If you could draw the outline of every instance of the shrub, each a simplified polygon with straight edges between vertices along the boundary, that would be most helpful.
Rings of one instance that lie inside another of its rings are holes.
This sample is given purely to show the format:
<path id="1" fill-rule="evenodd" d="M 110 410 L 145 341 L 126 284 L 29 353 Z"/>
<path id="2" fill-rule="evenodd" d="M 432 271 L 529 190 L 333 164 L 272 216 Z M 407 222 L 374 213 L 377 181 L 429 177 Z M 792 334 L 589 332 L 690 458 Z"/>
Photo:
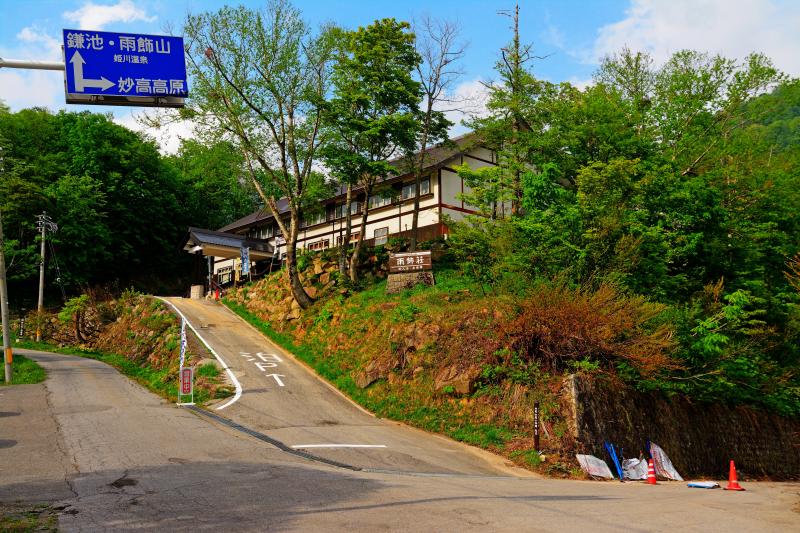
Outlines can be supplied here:
<path id="1" fill-rule="evenodd" d="M 656 323 L 664 309 L 663 305 L 651 303 L 639 296 L 626 296 L 610 285 L 602 285 L 595 291 L 585 288 L 570 289 L 562 285 L 541 284 L 535 288 L 521 304 L 519 315 L 508 324 L 506 333 L 513 349 L 521 357 L 536 360 L 548 367 L 557 370 L 568 368 L 593 371 L 596 362 L 609 368 L 618 361 L 624 361 L 644 376 L 654 375 L 661 371 L 679 368 L 670 355 L 674 347 L 673 333 L 667 325 Z"/>

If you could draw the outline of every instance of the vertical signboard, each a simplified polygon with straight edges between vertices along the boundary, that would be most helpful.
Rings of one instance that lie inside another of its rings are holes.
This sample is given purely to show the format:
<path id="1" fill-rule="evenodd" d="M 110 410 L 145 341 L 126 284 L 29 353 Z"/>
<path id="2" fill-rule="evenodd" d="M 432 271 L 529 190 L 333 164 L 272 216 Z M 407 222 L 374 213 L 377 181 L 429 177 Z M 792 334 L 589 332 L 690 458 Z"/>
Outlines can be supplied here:
<path id="1" fill-rule="evenodd" d="M 180 345 L 180 361 L 179 365 L 182 370 L 184 365 L 186 349 L 187 345 L 186 328 L 186 321 L 183 317 L 181 320 Z"/>
<path id="2" fill-rule="evenodd" d="M 192 367 L 188 367 L 181 370 L 181 395 L 191 395 L 193 392 Z"/>
<path id="3" fill-rule="evenodd" d="M 242 275 L 248 275 L 250 272 L 250 268 L 249 247 L 241 247 L 241 271 Z"/>

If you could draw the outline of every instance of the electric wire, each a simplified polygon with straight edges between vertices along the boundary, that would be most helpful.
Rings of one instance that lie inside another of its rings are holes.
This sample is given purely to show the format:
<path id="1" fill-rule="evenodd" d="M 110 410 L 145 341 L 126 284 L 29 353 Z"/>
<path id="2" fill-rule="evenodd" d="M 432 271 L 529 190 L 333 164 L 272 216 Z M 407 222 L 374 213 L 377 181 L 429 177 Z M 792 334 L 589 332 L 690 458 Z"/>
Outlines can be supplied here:
<path id="1" fill-rule="evenodd" d="M 62 278 L 62 274 L 60 269 L 55 251 L 52 240 L 48 240 L 47 242 L 49 245 L 50 250 L 57 276 L 56 281 L 58 284 L 62 294 L 62 300 L 66 303 L 67 299 L 65 290 Z"/>

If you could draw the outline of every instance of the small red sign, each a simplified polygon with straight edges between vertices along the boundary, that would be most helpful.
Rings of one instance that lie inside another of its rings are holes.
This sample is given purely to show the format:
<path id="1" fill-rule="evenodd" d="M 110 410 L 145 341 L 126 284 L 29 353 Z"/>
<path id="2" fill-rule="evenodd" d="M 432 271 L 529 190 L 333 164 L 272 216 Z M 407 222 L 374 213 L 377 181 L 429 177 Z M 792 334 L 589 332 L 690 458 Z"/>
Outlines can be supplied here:
<path id="1" fill-rule="evenodd" d="M 192 368 L 184 368 L 181 372 L 181 395 L 190 395 L 192 392 Z"/>

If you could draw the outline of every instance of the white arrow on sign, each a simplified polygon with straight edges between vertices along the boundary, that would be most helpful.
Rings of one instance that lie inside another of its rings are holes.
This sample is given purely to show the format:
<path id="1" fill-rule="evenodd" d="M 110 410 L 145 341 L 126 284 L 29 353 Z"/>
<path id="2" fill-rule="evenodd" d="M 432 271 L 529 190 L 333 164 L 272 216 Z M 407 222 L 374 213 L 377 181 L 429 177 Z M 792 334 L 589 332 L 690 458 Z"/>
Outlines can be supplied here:
<path id="1" fill-rule="evenodd" d="M 83 74 L 83 66 L 85 62 L 77 49 L 70 60 L 73 66 L 75 90 L 83 93 L 85 88 L 100 88 L 104 91 L 116 84 L 101 76 L 101 79 L 84 79 Z"/>

